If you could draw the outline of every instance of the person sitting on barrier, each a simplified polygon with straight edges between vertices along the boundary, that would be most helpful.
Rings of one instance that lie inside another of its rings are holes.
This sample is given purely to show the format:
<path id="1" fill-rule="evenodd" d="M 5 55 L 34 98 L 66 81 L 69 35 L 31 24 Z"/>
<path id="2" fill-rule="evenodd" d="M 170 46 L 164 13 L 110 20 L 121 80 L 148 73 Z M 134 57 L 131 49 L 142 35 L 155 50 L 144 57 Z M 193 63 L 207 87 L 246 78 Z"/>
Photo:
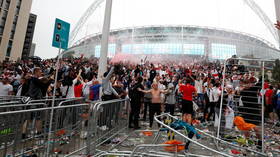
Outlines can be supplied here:
<path id="1" fill-rule="evenodd" d="M 234 123 L 238 129 L 239 130 L 243 132 L 246 138 L 249 138 L 250 136 L 250 131 L 251 131 L 255 132 L 256 136 L 257 136 L 258 140 L 257 144 L 260 149 L 262 147 L 262 143 L 260 131 L 260 127 L 259 129 L 256 125 L 250 123 L 246 123 L 244 119 L 245 118 L 239 117 L 241 116 L 236 116 L 234 119 Z"/>
<path id="2" fill-rule="evenodd" d="M 196 136 L 196 138 L 199 139 L 201 138 L 201 135 L 196 131 L 195 127 L 188 123 L 181 120 L 176 120 L 176 121 L 170 124 L 170 127 L 176 130 L 182 130 L 182 129 L 186 131 L 188 135 L 188 138 L 192 139 L 195 134 Z M 189 139 L 186 143 L 185 147 L 185 151 L 188 151 L 190 142 Z"/>

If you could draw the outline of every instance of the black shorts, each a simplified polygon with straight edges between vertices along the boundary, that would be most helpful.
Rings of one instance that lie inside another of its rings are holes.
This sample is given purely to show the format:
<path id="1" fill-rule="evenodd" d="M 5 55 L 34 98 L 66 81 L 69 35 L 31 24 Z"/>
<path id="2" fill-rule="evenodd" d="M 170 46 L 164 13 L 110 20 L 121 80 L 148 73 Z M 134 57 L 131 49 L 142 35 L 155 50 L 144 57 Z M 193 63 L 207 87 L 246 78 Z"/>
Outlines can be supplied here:
<path id="1" fill-rule="evenodd" d="M 191 101 L 186 100 L 182 99 L 182 113 L 185 114 L 193 114 L 194 110 L 193 109 L 193 102 Z"/>
<path id="2" fill-rule="evenodd" d="M 265 109 L 267 113 L 269 113 L 273 112 L 273 105 L 271 104 L 266 104 Z"/>

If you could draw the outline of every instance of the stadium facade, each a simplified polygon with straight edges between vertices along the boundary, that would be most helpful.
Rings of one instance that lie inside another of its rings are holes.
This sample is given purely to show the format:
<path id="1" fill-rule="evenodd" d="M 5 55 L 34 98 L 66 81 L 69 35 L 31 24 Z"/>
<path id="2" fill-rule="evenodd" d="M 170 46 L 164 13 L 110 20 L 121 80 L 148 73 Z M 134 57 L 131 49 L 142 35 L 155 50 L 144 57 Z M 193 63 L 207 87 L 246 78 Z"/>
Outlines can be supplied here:
<path id="1" fill-rule="evenodd" d="M 238 57 L 271 59 L 280 58 L 280 51 L 276 49 L 273 45 L 267 41 L 256 36 L 235 31 L 209 27 L 193 26 L 144 26 L 142 27 L 135 27 L 112 30 L 110 33 L 108 49 L 108 56 L 111 58 L 118 54 L 125 54 L 136 55 L 140 54 L 145 55 L 180 55 L 197 56 L 210 59 L 210 60 L 221 59 L 226 59 L 236 54 Z M 64 53 L 76 57 L 83 55 L 88 58 L 91 57 L 99 57 L 100 55 L 101 33 L 97 33 L 86 37 L 78 41 Z"/>

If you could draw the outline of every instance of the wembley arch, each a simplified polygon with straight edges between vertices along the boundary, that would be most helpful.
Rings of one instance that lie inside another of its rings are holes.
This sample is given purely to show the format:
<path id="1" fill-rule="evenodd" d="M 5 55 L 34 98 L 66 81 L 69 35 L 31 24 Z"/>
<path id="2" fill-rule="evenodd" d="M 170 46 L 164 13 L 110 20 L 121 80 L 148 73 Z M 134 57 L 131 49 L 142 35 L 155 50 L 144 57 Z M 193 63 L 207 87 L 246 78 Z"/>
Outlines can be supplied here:
<path id="1" fill-rule="evenodd" d="M 254 0 L 242 0 L 244 1 L 246 5 L 248 5 L 253 12 L 257 15 L 269 31 L 277 43 L 280 43 L 279 36 L 278 32 L 274 26 L 274 24 L 265 13 L 258 4 L 255 3 Z M 72 31 L 70 35 L 70 40 L 69 44 L 70 48 L 74 43 L 78 33 L 83 27 L 84 25 L 88 20 L 91 16 L 101 4 L 105 2 L 105 0 L 94 0 L 94 1 L 84 13 L 80 19 L 79 20 L 77 24 Z"/>

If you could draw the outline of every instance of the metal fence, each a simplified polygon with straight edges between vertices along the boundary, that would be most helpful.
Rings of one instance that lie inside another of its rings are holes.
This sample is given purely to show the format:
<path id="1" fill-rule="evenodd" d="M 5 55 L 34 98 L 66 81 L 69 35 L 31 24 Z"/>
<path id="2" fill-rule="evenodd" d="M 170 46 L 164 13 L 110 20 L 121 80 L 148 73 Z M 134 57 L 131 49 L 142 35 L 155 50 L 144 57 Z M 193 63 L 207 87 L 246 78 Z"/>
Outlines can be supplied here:
<path id="1" fill-rule="evenodd" d="M 89 119 L 89 123 L 88 134 L 93 136 L 94 140 L 92 141 L 88 140 L 87 154 L 94 154 L 96 153 L 96 149 L 109 139 L 115 136 L 120 132 L 127 128 L 128 126 L 128 120 L 129 112 L 128 107 L 130 102 L 127 98 L 126 100 L 116 100 L 101 102 L 97 103 L 92 109 L 92 115 L 90 115 Z"/>
<path id="2" fill-rule="evenodd" d="M 229 60 L 225 61 L 224 66 L 223 78 L 221 99 L 219 107 L 217 108 L 216 115 L 218 117 L 217 126 L 217 137 L 225 138 L 229 135 L 233 136 L 237 135 L 242 136 L 249 133 L 250 131 L 245 132 L 240 130 L 238 131 L 234 131 L 231 119 L 233 120 L 235 116 L 241 116 L 248 123 L 256 124 L 255 135 L 250 137 L 252 142 L 256 144 L 259 139 L 261 142 L 261 152 L 264 153 L 265 149 L 264 140 L 265 132 L 264 123 L 265 117 L 264 110 L 265 112 L 264 93 L 264 82 L 266 73 L 266 69 L 271 69 L 274 61 L 270 60 L 254 59 L 248 59 L 238 58 L 231 60 L 248 63 L 243 65 L 237 64 L 229 64 Z M 251 75 L 251 73 L 255 73 L 256 80 L 247 81 L 234 80 L 234 81 L 230 88 L 226 85 L 227 80 L 229 80 L 240 75 L 247 76 Z M 238 90 L 233 94 L 229 94 L 228 89 L 229 88 L 236 90 L 235 84 L 237 84 Z M 253 143 L 252 147 L 256 147 Z M 248 146 L 248 144 L 244 144 L 244 145 Z M 254 63 L 254 65 L 251 64 Z"/>
<path id="3" fill-rule="evenodd" d="M 3 112 L 13 111 L 22 110 L 36 109 L 46 107 L 51 107 L 52 103 L 52 99 L 48 99 L 32 100 L 28 99 L 30 100 L 26 102 L 21 101 L 23 100 L 15 101 L 10 101 L 8 100 L 4 102 L 4 101 L 0 103 L 0 113 Z M 80 104 L 85 102 L 85 99 L 83 98 L 71 98 L 67 99 L 65 98 L 61 98 L 59 99 L 55 99 L 54 104 L 54 106 L 62 106 L 69 105 Z M 23 98 L 21 99 L 25 99 L 27 98 Z"/>
<path id="4" fill-rule="evenodd" d="M 9 155 L 16 156 L 30 155 L 35 154 L 38 156 L 56 156 L 60 155 L 65 156 L 70 156 L 76 154 L 83 154 L 85 155 L 94 153 L 96 148 L 109 137 L 127 127 L 127 123 L 128 117 L 126 105 L 129 101 L 127 100 L 116 100 L 105 102 L 93 102 L 87 103 L 82 99 L 72 99 L 68 100 L 62 99 L 61 100 L 57 99 L 54 107 L 49 107 L 51 100 L 39 100 L 31 101 L 27 104 L 9 105 L 4 105 L 3 108 L 10 109 L 0 113 L 0 156 L 5 156 Z M 51 112 L 52 108 L 54 112 L 53 116 L 52 127 L 50 127 Z M 49 128 L 52 128 L 50 135 L 49 133 Z"/>

